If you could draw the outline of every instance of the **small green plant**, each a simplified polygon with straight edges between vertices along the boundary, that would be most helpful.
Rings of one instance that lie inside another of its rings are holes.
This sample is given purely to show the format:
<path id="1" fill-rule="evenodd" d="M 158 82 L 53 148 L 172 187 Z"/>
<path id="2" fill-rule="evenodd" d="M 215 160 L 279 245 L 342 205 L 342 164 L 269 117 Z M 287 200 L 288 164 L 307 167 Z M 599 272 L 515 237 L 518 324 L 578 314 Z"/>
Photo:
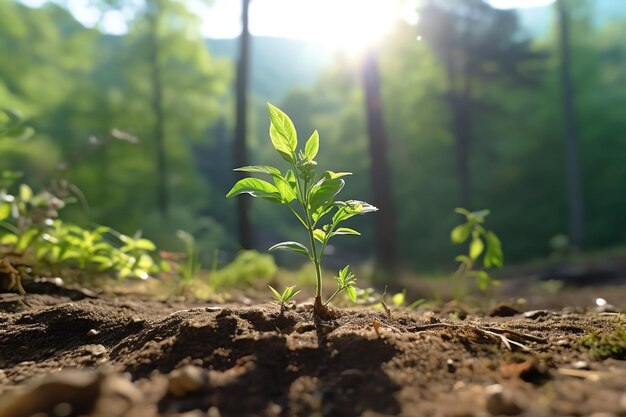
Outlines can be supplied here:
<path id="1" fill-rule="evenodd" d="M 378 210 L 374 206 L 359 200 L 337 201 L 337 196 L 345 185 L 344 177 L 352 174 L 347 172 L 324 171 L 319 175 L 317 164 L 314 159 L 319 149 L 319 134 L 315 130 L 307 141 L 303 150 L 297 150 L 298 141 L 295 126 L 289 117 L 275 106 L 268 104 L 271 123 L 269 131 L 272 144 L 281 157 L 292 167 L 283 174 L 278 168 L 264 165 L 237 168 L 236 171 L 264 174 L 272 178 L 274 184 L 257 178 L 246 178 L 238 181 L 226 196 L 231 197 L 246 193 L 259 198 L 286 206 L 306 230 L 309 240 L 308 245 L 293 241 L 282 242 L 272 246 L 269 250 L 287 250 L 306 256 L 316 267 L 316 291 L 313 314 L 319 318 L 331 318 L 332 314 L 322 301 L 322 274 L 321 263 L 324 250 L 332 237 L 343 235 L 361 235 L 358 231 L 345 227 L 339 227 L 344 221 L 358 214 L 364 214 Z M 338 283 L 339 292 L 353 287 Z M 322 220 L 331 217 L 327 222 Z"/>
<path id="2" fill-rule="evenodd" d="M 178 230 L 176 234 L 179 239 L 185 244 L 185 260 L 183 264 L 181 264 L 180 270 L 181 278 L 184 283 L 189 283 L 197 276 L 201 266 L 199 259 L 199 256 L 195 239 L 193 235 L 183 230 Z"/>
<path id="3" fill-rule="evenodd" d="M 282 294 L 280 293 L 270 285 L 268 285 L 274 297 L 276 303 L 280 306 L 280 311 L 282 315 L 287 306 L 287 305 L 291 300 L 294 297 L 302 291 L 300 290 L 295 291 L 295 286 L 286 287 Z"/>
<path id="4" fill-rule="evenodd" d="M 465 223 L 457 226 L 451 231 L 451 239 L 454 244 L 461 244 L 470 240 L 467 254 L 457 256 L 455 260 L 461 263 L 456 273 L 457 277 L 469 276 L 474 277 L 479 288 L 483 291 L 487 291 L 492 286 L 500 283 L 493 279 L 487 271 L 494 267 L 502 267 L 504 259 L 501 242 L 495 233 L 486 229 L 483 225 L 486 217 L 490 212 L 486 210 L 471 212 L 463 208 L 456 208 L 455 212 L 465 217 Z M 476 264 L 480 255 L 483 255 L 483 268 L 475 269 Z"/>
<path id="5" fill-rule="evenodd" d="M 353 303 L 356 303 L 357 299 L 356 284 L 356 278 L 354 274 L 350 271 L 350 266 L 348 265 L 339 271 L 337 276 L 335 278 L 337 284 L 337 288 L 333 294 L 327 299 L 324 305 L 328 305 L 335 296 L 342 291 L 345 291 L 348 296 Z"/>

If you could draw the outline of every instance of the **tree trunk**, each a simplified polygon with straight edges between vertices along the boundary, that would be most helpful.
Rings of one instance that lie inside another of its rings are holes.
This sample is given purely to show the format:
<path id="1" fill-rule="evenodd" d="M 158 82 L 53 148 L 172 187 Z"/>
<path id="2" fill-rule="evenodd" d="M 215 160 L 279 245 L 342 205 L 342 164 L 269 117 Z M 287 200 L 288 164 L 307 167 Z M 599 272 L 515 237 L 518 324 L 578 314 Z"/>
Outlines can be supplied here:
<path id="1" fill-rule="evenodd" d="M 234 163 L 235 167 L 239 167 L 248 165 L 246 140 L 247 108 L 247 89 L 249 70 L 249 49 L 250 45 L 249 20 L 249 6 L 250 0 L 242 0 L 242 29 L 239 47 L 239 58 L 237 66 L 236 89 L 236 122 L 234 140 Z M 253 245 L 253 236 L 250 215 L 251 196 L 243 195 L 236 200 L 237 208 L 238 231 L 239 243 L 242 248 L 247 249 L 251 249 Z M 245 173 L 236 172 L 236 181 L 245 177 Z"/>
<path id="2" fill-rule="evenodd" d="M 149 55 L 151 74 L 152 98 L 152 108 L 155 120 L 154 128 L 153 132 L 156 150 L 156 199 L 157 207 L 162 216 L 167 216 L 169 202 L 167 188 L 167 166 L 164 135 L 163 84 L 162 83 L 159 52 L 158 29 L 159 29 L 158 14 L 158 10 L 151 10 L 148 15 L 150 27 Z M 152 6 L 155 8 L 159 6 Z"/>
<path id="3" fill-rule="evenodd" d="M 390 168 L 387 156 L 387 140 L 382 111 L 382 103 L 380 93 L 380 79 L 377 58 L 373 51 L 368 51 L 363 63 L 362 72 L 366 103 L 368 133 L 369 137 L 369 149 L 371 161 L 371 181 L 373 196 L 373 204 L 381 210 L 375 215 L 376 223 L 376 235 L 375 254 L 377 266 L 384 269 L 393 270 L 397 259 L 395 220 L 395 210 L 391 187 Z"/>
<path id="4" fill-rule="evenodd" d="M 569 31 L 569 14 L 563 0 L 559 0 L 557 4 L 559 16 L 560 28 L 560 65 L 562 96 L 562 102 L 564 114 L 565 149 L 569 215 L 569 234 L 570 242 L 576 249 L 582 249 L 584 245 L 584 229 L 583 220 L 584 212 L 578 156 L 576 132 L 576 118 L 574 108 L 574 93 L 570 70 Z"/>

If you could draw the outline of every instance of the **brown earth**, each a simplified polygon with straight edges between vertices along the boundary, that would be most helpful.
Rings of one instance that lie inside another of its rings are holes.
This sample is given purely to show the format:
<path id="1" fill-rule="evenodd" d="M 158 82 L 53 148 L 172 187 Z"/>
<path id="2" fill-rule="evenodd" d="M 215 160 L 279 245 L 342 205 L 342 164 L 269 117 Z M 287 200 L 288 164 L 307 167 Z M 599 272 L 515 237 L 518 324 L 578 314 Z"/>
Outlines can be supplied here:
<path id="1" fill-rule="evenodd" d="M 613 313 L 546 311 L 521 314 L 507 307 L 492 312 L 509 317 L 480 317 L 456 313 L 453 306 L 436 313 L 425 311 L 393 311 L 391 315 L 371 309 L 339 310 L 337 320 L 319 323 L 312 320 L 311 305 L 301 305 L 280 315 L 277 307 L 268 304 L 253 306 L 170 303 L 131 298 L 108 298 L 78 291 L 67 291 L 61 294 L 0 294 L 0 417 L 45 417 L 96 416 L 100 417 L 203 416 L 488 416 L 493 415 L 626 417 L 626 361 L 615 359 L 595 360 L 581 343 L 582 336 L 597 331 L 610 332 L 626 324 L 626 317 Z"/>

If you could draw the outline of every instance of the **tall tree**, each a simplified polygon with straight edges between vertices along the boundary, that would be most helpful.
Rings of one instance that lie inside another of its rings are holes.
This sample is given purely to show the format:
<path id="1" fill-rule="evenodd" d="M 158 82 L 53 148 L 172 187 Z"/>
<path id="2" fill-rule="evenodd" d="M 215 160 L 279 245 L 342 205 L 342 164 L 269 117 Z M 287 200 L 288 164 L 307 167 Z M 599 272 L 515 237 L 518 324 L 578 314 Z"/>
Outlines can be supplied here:
<path id="1" fill-rule="evenodd" d="M 163 7 L 160 0 L 149 0 L 146 5 L 146 18 L 148 22 L 148 31 L 149 43 L 148 41 L 152 99 L 151 103 L 154 119 L 153 135 L 154 139 L 156 155 L 156 201 L 159 212 L 163 217 L 167 216 L 169 202 L 167 186 L 168 171 L 167 169 L 165 145 L 164 130 L 165 117 L 163 105 L 163 82 L 161 72 L 161 49 L 159 37 L 160 30 L 159 29 Z"/>
<path id="2" fill-rule="evenodd" d="M 249 8 L 250 0 L 242 0 L 242 28 L 239 45 L 239 57 L 237 65 L 236 90 L 236 120 L 234 140 L 234 163 L 235 167 L 239 167 L 248 165 L 246 132 L 247 124 L 247 94 L 249 74 L 250 41 L 249 24 Z M 253 245 L 253 235 L 250 217 L 250 209 L 251 199 L 247 196 L 242 196 L 237 202 L 238 236 L 240 246 L 245 249 L 250 249 Z M 244 173 L 236 172 L 236 181 L 245 177 Z"/>
<path id="3" fill-rule="evenodd" d="M 570 46 L 570 20 L 569 11 L 564 0 L 557 0 L 557 6 L 559 21 L 560 76 L 565 140 L 565 151 L 569 217 L 569 231 L 570 243 L 578 249 L 582 249 L 584 244 L 583 205 L 583 200 L 578 153 L 576 118 L 574 107 L 575 96 L 571 73 Z"/>
<path id="4" fill-rule="evenodd" d="M 376 217 L 376 234 L 375 253 L 377 265 L 385 269 L 392 269 L 397 259 L 395 216 L 395 210 L 391 188 L 392 184 L 389 163 L 387 156 L 387 137 L 383 117 L 383 109 L 380 88 L 380 77 L 376 52 L 371 48 L 365 56 L 362 66 L 362 73 L 366 110 L 369 141 L 369 150 L 371 162 L 371 181 L 373 197 L 373 202 L 380 210 Z"/>

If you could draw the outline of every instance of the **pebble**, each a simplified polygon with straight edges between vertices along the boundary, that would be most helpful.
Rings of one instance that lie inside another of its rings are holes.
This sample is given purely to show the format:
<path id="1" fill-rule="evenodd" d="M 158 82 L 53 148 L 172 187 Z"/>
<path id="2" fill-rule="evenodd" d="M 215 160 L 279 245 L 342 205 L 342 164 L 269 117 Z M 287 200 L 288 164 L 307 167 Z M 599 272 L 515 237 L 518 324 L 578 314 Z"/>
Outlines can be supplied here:
<path id="1" fill-rule="evenodd" d="M 590 364 L 585 361 L 577 361 L 572 364 L 572 365 L 574 369 L 583 370 L 589 370 L 590 368 Z"/>
<path id="2" fill-rule="evenodd" d="M 530 319 L 536 319 L 542 317 L 548 316 L 552 313 L 546 310 L 534 310 L 532 311 L 528 311 L 523 313 L 523 317 Z"/>
<path id="3" fill-rule="evenodd" d="M 209 379 L 206 370 L 197 366 L 187 365 L 173 371 L 168 376 L 168 393 L 176 397 L 181 397 L 189 393 L 196 392 L 208 386 Z"/>
<path id="4" fill-rule="evenodd" d="M 91 354 L 96 357 L 100 357 L 104 356 L 107 352 L 107 350 L 103 345 L 99 344 L 94 346 L 91 349 Z"/>
<path id="5" fill-rule="evenodd" d="M 488 412 L 492 415 L 515 415 L 520 414 L 522 410 L 515 402 L 511 391 L 499 384 L 495 384 L 485 388 L 486 400 L 486 407 Z"/>
<path id="6" fill-rule="evenodd" d="M 90 329 L 87 334 L 88 336 L 92 337 L 96 336 L 100 334 L 100 331 L 99 331 L 95 329 Z"/>

